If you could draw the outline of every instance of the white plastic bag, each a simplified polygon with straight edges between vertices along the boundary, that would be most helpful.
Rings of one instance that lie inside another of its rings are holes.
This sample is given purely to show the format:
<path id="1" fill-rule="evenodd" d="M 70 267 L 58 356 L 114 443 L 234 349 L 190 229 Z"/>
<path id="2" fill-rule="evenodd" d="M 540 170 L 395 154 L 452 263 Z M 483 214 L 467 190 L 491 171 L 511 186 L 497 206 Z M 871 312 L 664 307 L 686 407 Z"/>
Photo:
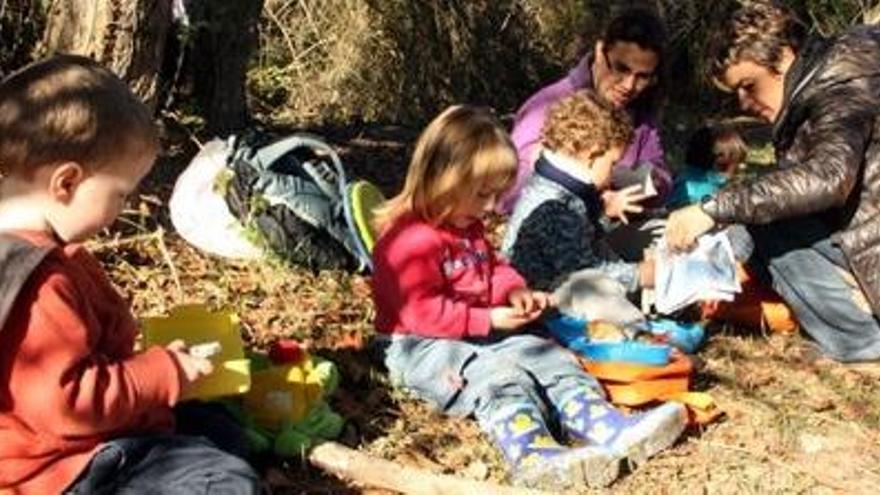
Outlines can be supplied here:
<path id="1" fill-rule="evenodd" d="M 603 321 L 612 323 L 622 328 L 628 328 L 643 323 L 645 318 L 643 313 L 632 303 L 627 298 L 624 286 L 599 270 L 593 269 L 585 269 L 572 273 L 553 293 L 553 299 L 560 312 L 567 315 L 590 321 Z"/>
<path id="2" fill-rule="evenodd" d="M 230 212 L 223 196 L 214 189 L 218 174 L 226 170 L 225 163 L 231 149 L 228 142 L 218 139 L 214 139 L 206 144 L 177 179 L 169 204 L 171 221 L 177 231 L 187 242 L 204 251 L 224 257 L 238 259 L 255 259 L 263 256 L 263 251 L 245 238 L 242 226 Z"/>
<path id="3" fill-rule="evenodd" d="M 665 239 L 661 239 L 655 251 L 655 271 L 654 304 L 660 314 L 670 314 L 695 302 L 705 300 L 717 300 L 730 301 L 741 290 L 736 275 L 736 266 L 730 242 L 724 232 L 702 236 L 698 240 L 697 247 L 692 251 L 684 253 L 673 253 L 666 246 Z"/>

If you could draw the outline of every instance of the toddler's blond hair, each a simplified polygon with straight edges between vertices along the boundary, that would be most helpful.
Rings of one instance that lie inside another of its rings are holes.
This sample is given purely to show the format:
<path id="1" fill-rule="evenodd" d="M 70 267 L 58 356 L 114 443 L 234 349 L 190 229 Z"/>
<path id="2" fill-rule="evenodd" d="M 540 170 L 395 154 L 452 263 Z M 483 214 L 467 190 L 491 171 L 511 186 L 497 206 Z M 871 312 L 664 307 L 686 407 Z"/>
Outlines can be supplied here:
<path id="1" fill-rule="evenodd" d="M 517 167 L 516 151 L 507 133 L 489 110 L 467 105 L 451 106 L 434 119 L 422 133 L 418 139 L 402 191 L 376 211 L 375 224 L 379 231 L 383 231 L 396 219 L 404 215 L 413 214 L 424 220 L 440 225 L 448 219 L 461 199 L 471 197 L 488 185 L 500 191 L 509 186 L 516 177 Z"/>
<path id="2" fill-rule="evenodd" d="M 615 108 L 603 101 L 591 91 L 581 90 L 561 99 L 550 107 L 542 132 L 542 144 L 547 149 L 573 157 L 577 157 L 594 149 L 600 151 L 609 149 L 616 146 L 625 147 L 632 137 L 633 131 L 631 120 L 625 111 Z"/>

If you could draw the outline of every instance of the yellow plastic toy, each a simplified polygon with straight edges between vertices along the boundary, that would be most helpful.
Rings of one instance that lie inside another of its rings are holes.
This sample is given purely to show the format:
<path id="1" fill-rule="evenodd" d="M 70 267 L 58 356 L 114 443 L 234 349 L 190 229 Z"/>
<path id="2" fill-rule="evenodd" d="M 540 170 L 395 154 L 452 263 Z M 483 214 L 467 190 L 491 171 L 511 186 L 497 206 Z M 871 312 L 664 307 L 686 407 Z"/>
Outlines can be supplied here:
<path id="1" fill-rule="evenodd" d="M 277 363 L 252 373 L 252 385 L 249 391 L 244 395 L 243 402 L 245 409 L 257 424 L 275 430 L 279 430 L 284 422 L 297 423 L 302 420 L 313 407 L 323 401 L 324 392 L 320 373 L 316 372 L 314 359 L 304 353 L 301 358 L 287 363 Z"/>
<path id="2" fill-rule="evenodd" d="M 208 400 L 226 396 L 243 394 L 251 388 L 250 360 L 246 359 L 239 329 L 240 321 L 234 313 L 226 311 L 211 312 L 202 303 L 175 307 L 168 317 L 158 317 L 146 318 L 143 322 L 143 335 L 145 347 L 156 345 L 164 346 L 175 340 L 183 340 L 191 350 L 198 346 L 207 351 L 214 366 L 214 372 L 196 382 L 184 395 L 183 399 L 193 399 Z"/>
<path id="3" fill-rule="evenodd" d="M 340 433 L 344 424 L 343 418 L 334 412 L 325 401 L 326 396 L 333 393 L 338 384 L 339 377 L 335 365 L 331 362 L 311 355 L 294 340 L 282 339 L 272 344 L 268 354 L 253 353 L 252 387 L 244 396 L 242 402 L 242 417 L 254 451 L 264 451 L 271 448 L 276 454 L 286 457 L 302 455 L 314 442 L 336 438 Z"/>

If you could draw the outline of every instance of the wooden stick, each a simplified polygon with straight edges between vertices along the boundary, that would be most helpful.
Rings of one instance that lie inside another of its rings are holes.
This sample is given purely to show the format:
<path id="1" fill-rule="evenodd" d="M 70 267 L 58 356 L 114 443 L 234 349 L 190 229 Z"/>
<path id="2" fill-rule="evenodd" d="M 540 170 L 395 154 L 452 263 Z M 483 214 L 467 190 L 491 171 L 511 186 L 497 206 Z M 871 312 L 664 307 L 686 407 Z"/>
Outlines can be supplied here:
<path id="1" fill-rule="evenodd" d="M 412 495 L 464 495 L 481 494 L 514 495 L 539 494 L 544 492 L 507 487 L 493 483 L 465 479 L 449 475 L 437 474 L 385 460 L 349 448 L 335 442 L 326 442 L 314 448 L 308 456 L 311 464 L 339 478 L 361 486 L 385 489 Z"/>
<path id="2" fill-rule="evenodd" d="M 175 284 L 177 292 L 177 302 L 183 301 L 184 293 L 179 275 L 170 253 L 165 242 L 165 233 L 164 228 L 159 227 L 155 234 L 155 239 L 164 260 L 170 271 L 171 277 Z"/>
<path id="3" fill-rule="evenodd" d="M 103 241 L 88 241 L 86 245 L 92 253 L 116 249 L 122 246 L 140 243 L 146 241 L 154 241 L 156 236 L 155 232 L 148 233 L 132 235 L 132 236 L 110 239 Z"/>

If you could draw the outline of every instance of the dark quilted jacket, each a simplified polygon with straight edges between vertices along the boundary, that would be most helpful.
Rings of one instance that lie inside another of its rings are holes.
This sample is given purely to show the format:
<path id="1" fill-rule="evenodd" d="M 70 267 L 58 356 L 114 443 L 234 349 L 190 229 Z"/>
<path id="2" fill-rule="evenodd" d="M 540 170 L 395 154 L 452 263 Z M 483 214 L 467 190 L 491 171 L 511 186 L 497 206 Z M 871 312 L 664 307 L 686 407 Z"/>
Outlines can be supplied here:
<path id="1" fill-rule="evenodd" d="M 875 315 L 880 315 L 880 27 L 858 26 L 832 40 L 814 39 L 807 44 L 786 75 L 783 108 L 774 126 L 773 138 L 779 168 L 752 182 L 727 187 L 718 193 L 714 207 L 707 212 L 717 221 L 762 224 L 787 218 L 818 214 L 834 229 L 833 239 L 838 242 L 856 277 L 871 303 Z"/>
<path id="2" fill-rule="evenodd" d="M 507 226 L 502 250 L 516 269 L 527 281 L 532 289 L 555 290 L 574 272 L 585 269 L 595 269 L 622 284 L 629 293 L 638 289 L 638 265 L 621 261 L 604 240 L 604 228 L 600 221 L 601 199 L 594 186 L 583 183 L 556 169 L 543 154 L 536 164 L 535 173 L 529 177 L 518 200 Z"/>

